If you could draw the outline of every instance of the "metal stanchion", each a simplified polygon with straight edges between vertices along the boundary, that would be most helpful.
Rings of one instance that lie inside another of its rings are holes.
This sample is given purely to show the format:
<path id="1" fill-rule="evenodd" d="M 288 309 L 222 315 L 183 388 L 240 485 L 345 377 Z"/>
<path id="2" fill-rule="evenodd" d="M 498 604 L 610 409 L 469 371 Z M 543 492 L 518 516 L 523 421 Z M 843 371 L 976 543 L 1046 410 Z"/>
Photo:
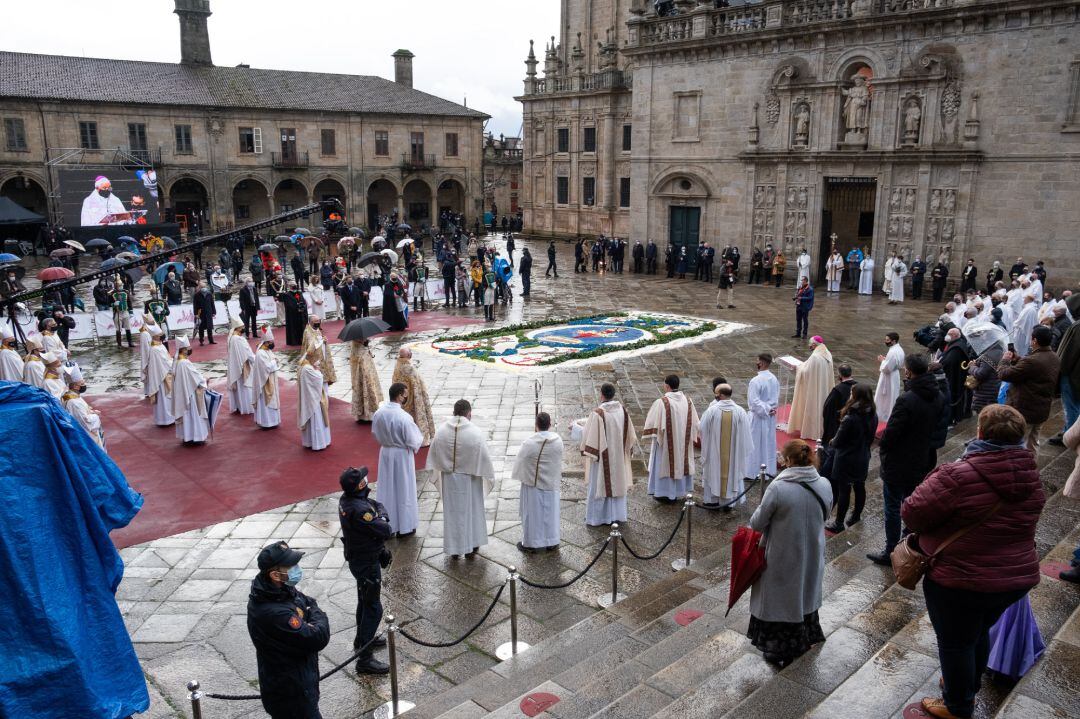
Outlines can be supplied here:
<path id="1" fill-rule="evenodd" d="M 620 601 L 624 600 L 627 596 L 618 592 L 618 547 L 621 536 L 618 523 L 611 524 L 611 531 L 609 536 L 612 554 L 612 589 L 610 595 L 605 593 L 598 598 L 598 605 L 602 608 L 607 608 Z"/>
<path id="2" fill-rule="evenodd" d="M 509 584 L 510 594 L 510 621 L 511 641 L 496 648 L 496 657 L 504 661 L 530 648 L 529 644 L 518 641 L 517 610 L 517 604 L 516 589 L 519 576 L 515 566 L 510 566 L 507 580 Z"/>
<path id="3" fill-rule="evenodd" d="M 200 690 L 200 683 L 196 680 L 190 680 L 187 685 L 189 692 L 189 697 L 192 707 L 192 715 L 193 719 L 202 719 L 201 702 L 203 694 Z"/>
<path id="4" fill-rule="evenodd" d="M 391 701 L 379 706 L 372 715 L 376 719 L 392 719 L 414 708 L 416 704 L 399 699 L 398 680 L 396 656 L 396 636 L 398 629 L 393 615 L 387 615 L 384 620 L 387 625 L 388 662 L 390 667 Z"/>
<path id="5" fill-rule="evenodd" d="M 760 494 L 762 501 L 765 493 L 766 486 L 767 472 L 767 465 L 761 463 L 758 477 L 760 489 Z"/>
<path id="6" fill-rule="evenodd" d="M 542 388 L 542 382 L 537 378 L 534 382 L 534 416 L 540 414 L 540 396 Z"/>
<path id="7" fill-rule="evenodd" d="M 692 563 L 691 554 L 692 528 L 692 518 L 693 514 L 692 510 L 695 505 L 692 493 L 688 493 L 685 500 L 683 510 L 686 514 L 686 536 L 685 557 L 676 559 L 671 564 L 673 571 L 678 571 L 682 569 L 690 567 Z"/>

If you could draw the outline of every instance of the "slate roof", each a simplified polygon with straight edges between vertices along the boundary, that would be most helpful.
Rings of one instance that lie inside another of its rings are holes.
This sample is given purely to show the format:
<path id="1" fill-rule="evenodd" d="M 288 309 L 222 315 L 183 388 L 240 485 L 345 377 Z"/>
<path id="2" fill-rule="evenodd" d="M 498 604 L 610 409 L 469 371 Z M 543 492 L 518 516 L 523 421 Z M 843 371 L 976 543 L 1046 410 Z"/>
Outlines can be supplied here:
<path id="1" fill-rule="evenodd" d="M 401 114 L 487 118 L 486 114 L 376 76 L 271 70 L 243 67 L 193 66 L 177 64 L 7 52 L 0 52 L 0 97 L 106 103 L 248 109 L 260 109 Z"/>

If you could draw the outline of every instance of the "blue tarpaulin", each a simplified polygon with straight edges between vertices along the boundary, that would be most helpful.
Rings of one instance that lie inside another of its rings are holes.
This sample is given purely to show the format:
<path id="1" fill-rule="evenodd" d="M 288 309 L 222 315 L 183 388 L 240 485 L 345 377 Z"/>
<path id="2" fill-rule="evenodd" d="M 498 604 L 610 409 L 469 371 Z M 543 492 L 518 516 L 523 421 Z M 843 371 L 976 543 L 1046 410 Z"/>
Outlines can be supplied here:
<path id="1" fill-rule="evenodd" d="M 54 398 L 44 391 L 21 383 L 0 382 L 0 574 L 4 588 L 0 616 L 5 648 L 0 658 L 0 717 L 87 719 L 119 719 L 150 708 L 144 677 L 114 597 L 123 575 L 123 563 L 109 536 L 109 531 L 127 525 L 142 506 L 142 497 L 128 486 L 123 474 Z"/>

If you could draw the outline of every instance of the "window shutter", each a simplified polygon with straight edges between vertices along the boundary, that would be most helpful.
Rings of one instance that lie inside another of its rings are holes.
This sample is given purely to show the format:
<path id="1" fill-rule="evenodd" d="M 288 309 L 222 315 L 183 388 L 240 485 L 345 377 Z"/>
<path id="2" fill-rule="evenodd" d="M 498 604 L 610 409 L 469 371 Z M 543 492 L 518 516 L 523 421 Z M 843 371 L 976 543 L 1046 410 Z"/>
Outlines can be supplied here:
<path id="1" fill-rule="evenodd" d="M 261 154 L 263 150 L 261 128 L 255 127 L 257 128 L 253 128 L 253 138 L 254 154 Z"/>

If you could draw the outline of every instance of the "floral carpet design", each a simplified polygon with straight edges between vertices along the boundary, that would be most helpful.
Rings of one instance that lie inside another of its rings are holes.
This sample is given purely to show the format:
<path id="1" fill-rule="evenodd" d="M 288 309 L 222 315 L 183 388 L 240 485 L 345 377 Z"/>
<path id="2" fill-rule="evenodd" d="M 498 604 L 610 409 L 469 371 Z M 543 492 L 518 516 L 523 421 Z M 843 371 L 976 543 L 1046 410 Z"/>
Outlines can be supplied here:
<path id="1" fill-rule="evenodd" d="M 486 363 L 502 369 L 513 370 L 539 369 L 570 362 L 581 364 L 658 351 L 731 333 L 747 326 L 742 324 L 702 319 L 688 316 L 630 311 L 519 325 L 481 331 L 458 336 L 442 336 L 428 343 L 417 343 L 415 349 Z"/>

